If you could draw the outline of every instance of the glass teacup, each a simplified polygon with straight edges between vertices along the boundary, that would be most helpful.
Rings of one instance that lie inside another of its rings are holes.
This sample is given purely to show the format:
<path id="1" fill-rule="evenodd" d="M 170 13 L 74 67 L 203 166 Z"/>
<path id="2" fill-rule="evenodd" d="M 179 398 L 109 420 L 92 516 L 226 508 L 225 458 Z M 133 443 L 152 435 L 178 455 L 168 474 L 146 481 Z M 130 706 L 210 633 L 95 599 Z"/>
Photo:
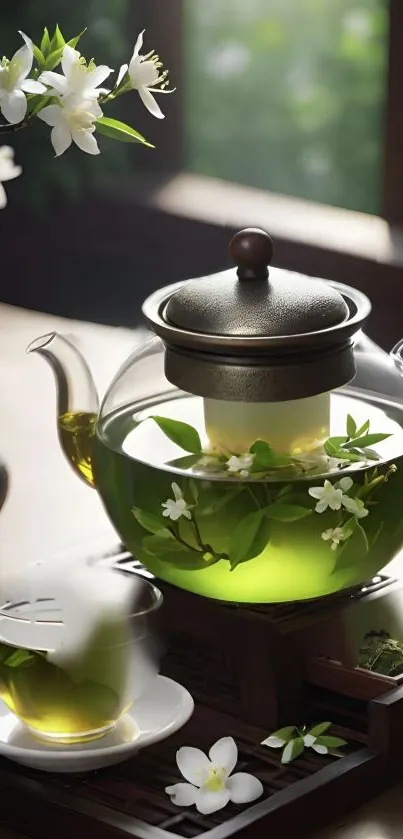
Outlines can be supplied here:
<path id="1" fill-rule="evenodd" d="M 6 704 L 28 727 L 36 737 L 56 743 L 81 743 L 101 737 L 108 733 L 158 673 L 158 653 L 153 623 L 155 614 L 162 604 L 162 593 L 148 581 L 137 577 L 135 608 L 124 618 L 118 615 L 118 610 L 100 617 L 83 644 L 67 651 L 63 645 L 63 634 L 66 630 L 57 600 L 48 598 L 5 603 L 0 609 L 0 697 Z"/>

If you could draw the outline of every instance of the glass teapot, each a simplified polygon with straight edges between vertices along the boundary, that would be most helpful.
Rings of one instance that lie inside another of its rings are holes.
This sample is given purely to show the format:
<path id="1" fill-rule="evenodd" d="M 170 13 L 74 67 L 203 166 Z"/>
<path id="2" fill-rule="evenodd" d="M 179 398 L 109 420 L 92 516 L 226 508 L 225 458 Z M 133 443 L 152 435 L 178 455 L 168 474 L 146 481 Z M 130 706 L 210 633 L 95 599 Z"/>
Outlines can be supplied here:
<path id="1" fill-rule="evenodd" d="M 156 336 L 130 356 L 115 377 L 98 412 L 97 395 L 88 367 L 76 348 L 60 335 L 45 335 L 28 347 L 50 361 L 58 387 L 58 430 L 62 449 L 78 474 L 99 492 L 108 515 L 129 550 L 157 577 L 202 596 L 237 602 L 284 602 L 319 597 L 365 582 L 387 564 L 403 545 L 403 400 L 383 398 L 368 386 L 368 369 L 363 364 L 365 389 L 360 389 L 360 368 L 353 387 L 345 387 L 356 375 L 354 347 L 372 307 L 365 295 L 345 285 L 308 278 L 269 266 L 273 251 L 272 239 L 262 230 L 248 229 L 235 235 L 229 249 L 237 268 L 209 277 L 170 285 L 149 296 L 142 309 Z M 378 364 L 399 392 L 400 380 L 393 363 L 401 365 L 399 345 L 390 361 L 386 355 Z"/>

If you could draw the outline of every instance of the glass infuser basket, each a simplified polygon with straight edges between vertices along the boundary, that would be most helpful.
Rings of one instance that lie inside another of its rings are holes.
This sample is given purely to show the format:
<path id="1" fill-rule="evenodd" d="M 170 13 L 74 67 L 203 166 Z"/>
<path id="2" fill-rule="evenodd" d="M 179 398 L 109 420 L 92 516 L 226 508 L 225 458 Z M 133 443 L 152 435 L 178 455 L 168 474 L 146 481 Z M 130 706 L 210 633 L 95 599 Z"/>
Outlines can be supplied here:
<path id="1" fill-rule="evenodd" d="M 370 303 L 362 293 L 341 284 L 330 283 L 268 267 L 272 257 L 272 241 L 264 231 L 249 229 L 234 236 L 230 250 L 237 269 L 163 288 L 147 299 L 142 310 L 157 336 L 128 359 L 116 376 L 96 417 L 93 386 L 89 384 L 88 369 L 73 346 L 59 336 L 46 336 L 30 346 L 50 360 L 58 383 L 59 436 L 67 456 L 84 478 L 88 469 L 114 526 L 129 549 L 155 576 L 200 595 L 235 602 L 278 602 L 318 597 L 360 584 L 378 572 L 402 547 L 403 431 L 402 406 L 373 394 L 345 387 L 355 376 L 354 341 L 370 313 Z"/>

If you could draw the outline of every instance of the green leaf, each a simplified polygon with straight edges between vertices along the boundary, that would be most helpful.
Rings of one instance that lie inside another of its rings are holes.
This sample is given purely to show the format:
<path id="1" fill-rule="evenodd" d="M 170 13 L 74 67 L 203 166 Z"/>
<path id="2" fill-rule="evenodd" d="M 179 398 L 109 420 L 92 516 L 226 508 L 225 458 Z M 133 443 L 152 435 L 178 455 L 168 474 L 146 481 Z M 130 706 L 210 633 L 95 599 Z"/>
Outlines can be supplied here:
<path id="1" fill-rule="evenodd" d="M 41 42 L 40 48 L 43 55 L 46 57 L 50 51 L 51 47 L 51 43 L 48 30 L 45 26 Z"/>
<path id="2" fill-rule="evenodd" d="M 182 469 L 189 469 L 196 465 L 200 460 L 200 454 L 196 455 L 187 455 L 167 462 L 167 466 L 168 465 Z"/>
<path id="3" fill-rule="evenodd" d="M 251 445 L 249 452 L 255 455 L 254 462 L 254 466 L 258 465 L 264 469 L 269 468 L 272 462 L 272 458 L 274 453 L 272 447 L 266 442 L 261 440 L 257 440 Z"/>
<path id="4" fill-rule="evenodd" d="M 288 742 L 283 751 L 281 761 L 282 764 L 286 764 L 292 761 L 301 755 L 304 751 L 304 744 L 303 737 L 298 737 Z"/>
<path id="5" fill-rule="evenodd" d="M 379 434 L 367 434 L 363 436 L 355 438 L 354 440 L 345 443 L 345 448 L 355 448 L 370 447 L 390 437 L 391 435 L 387 433 Z"/>
<path id="6" fill-rule="evenodd" d="M 76 47 L 81 38 L 85 33 L 87 31 L 87 27 L 86 27 L 76 36 L 67 41 L 67 44 L 73 48 L 77 48 Z"/>
<path id="7" fill-rule="evenodd" d="M 175 540 L 173 535 L 168 530 L 163 533 L 159 533 L 144 537 L 142 541 L 142 548 L 148 553 L 154 556 L 159 556 L 163 557 L 167 551 L 169 552 L 175 550 L 176 554 L 187 550 L 183 545 Z"/>
<path id="8" fill-rule="evenodd" d="M 61 61 L 62 56 L 64 47 L 56 49 L 49 54 L 45 61 L 45 69 L 49 71 L 54 69 L 58 66 Z"/>
<path id="9" fill-rule="evenodd" d="M 189 479 L 189 489 L 195 503 L 197 504 L 199 494 L 199 490 L 198 485 L 193 479 Z"/>
<path id="10" fill-rule="evenodd" d="M 355 436 L 357 429 L 356 423 L 352 416 L 349 413 L 347 416 L 347 421 L 346 426 L 347 434 L 351 439 Z"/>
<path id="11" fill-rule="evenodd" d="M 361 449 L 362 453 L 364 456 L 366 460 L 379 460 L 381 459 L 379 454 L 372 449 Z"/>
<path id="12" fill-rule="evenodd" d="M 359 562 L 368 551 L 368 542 L 366 534 L 361 524 L 354 517 L 347 521 L 343 527 L 344 532 L 349 534 L 336 554 L 336 562 L 331 574 L 351 567 L 352 558 Z"/>
<path id="13" fill-rule="evenodd" d="M 217 515 L 218 511 L 231 502 L 237 499 L 242 492 L 245 492 L 245 486 L 232 484 L 229 488 L 228 485 L 223 489 L 219 482 L 213 482 L 206 488 L 202 487 L 199 492 L 197 511 L 198 516 L 204 516 Z"/>
<path id="14" fill-rule="evenodd" d="M 27 114 L 32 117 L 38 113 L 49 103 L 49 98 L 47 95 L 37 94 L 29 97 L 28 101 Z"/>
<path id="15" fill-rule="evenodd" d="M 329 438 L 324 445 L 324 449 L 327 455 L 336 459 L 345 460 L 353 462 L 359 462 L 363 459 L 362 455 L 358 455 L 353 452 L 347 450 L 342 448 L 333 442 Z"/>
<path id="16" fill-rule="evenodd" d="M 300 520 L 311 515 L 313 511 L 308 508 L 291 504 L 284 504 L 279 502 L 275 502 L 264 509 L 264 511 L 266 516 L 270 519 L 281 522 L 291 522 Z"/>
<path id="17" fill-rule="evenodd" d="M 362 436 L 368 432 L 370 426 L 370 422 L 368 419 L 356 432 L 356 437 L 358 438 Z"/>
<path id="18" fill-rule="evenodd" d="M 343 739 L 337 737 L 327 736 L 318 736 L 315 745 L 321 745 L 325 746 L 330 749 L 335 749 L 347 745 L 347 741 Z"/>
<path id="19" fill-rule="evenodd" d="M 361 451 L 362 451 L 362 455 L 364 455 L 365 459 L 369 460 L 376 461 L 380 460 L 380 455 L 376 452 L 374 450 L 370 449 L 363 448 Z"/>
<path id="20" fill-rule="evenodd" d="M 328 438 L 328 442 L 329 442 L 337 447 L 343 446 L 348 440 L 348 437 L 345 435 L 341 436 L 335 436 Z"/>
<path id="21" fill-rule="evenodd" d="M 50 53 L 56 50 L 64 47 L 66 42 L 58 24 L 57 24 L 54 31 L 50 44 Z"/>
<path id="22" fill-rule="evenodd" d="M 149 418 L 154 420 L 159 427 L 168 438 L 178 446 L 186 451 L 195 454 L 202 454 L 202 448 L 201 441 L 197 430 L 192 426 L 183 422 L 159 416 L 153 416 Z"/>
<path id="23" fill-rule="evenodd" d="M 345 541 L 353 535 L 356 524 L 356 519 L 354 518 L 349 518 L 341 528 L 343 536 L 343 541 Z"/>
<path id="24" fill-rule="evenodd" d="M 293 737 L 296 731 L 296 726 L 287 726 L 273 732 L 270 736 L 282 740 L 286 743 L 290 741 Z"/>
<path id="25" fill-rule="evenodd" d="M 329 439 L 325 441 L 324 446 L 324 450 L 326 454 L 330 457 L 335 457 L 337 456 L 337 452 L 340 451 L 340 447 L 335 443 L 333 441 L 330 437 Z"/>
<path id="26" fill-rule="evenodd" d="M 31 651 L 24 649 L 16 649 L 9 657 L 5 659 L 3 663 L 7 666 L 12 668 L 16 668 L 22 665 L 34 662 L 34 655 Z"/>
<path id="27" fill-rule="evenodd" d="M 261 440 L 257 440 L 251 445 L 249 452 L 255 455 L 253 463 L 253 471 L 260 471 L 283 466 L 287 466 L 292 462 L 292 458 L 286 455 L 277 454 L 267 442 Z"/>
<path id="28" fill-rule="evenodd" d="M 322 722 L 311 727 L 306 733 L 311 735 L 315 737 L 319 737 L 321 735 L 331 727 L 332 723 L 330 722 Z"/>
<path id="29" fill-rule="evenodd" d="M 144 529 L 153 534 L 156 534 L 167 530 L 165 522 L 157 516 L 139 508 L 133 507 L 132 512 L 136 520 Z"/>
<path id="30" fill-rule="evenodd" d="M 142 547 L 147 553 L 163 562 L 165 562 L 178 568 L 189 570 L 199 570 L 217 562 L 212 556 L 208 560 L 204 559 L 203 554 L 195 549 L 188 547 L 177 541 L 173 535 L 167 532 L 167 535 L 159 534 L 147 536 L 142 540 Z"/>
<path id="31" fill-rule="evenodd" d="M 34 57 L 38 64 L 42 67 L 45 65 L 45 58 L 42 52 L 39 47 L 34 44 L 33 45 L 33 49 Z"/>
<path id="32" fill-rule="evenodd" d="M 385 522 L 383 520 L 375 532 L 369 539 L 370 543 L 371 543 L 371 547 L 373 547 L 382 533 Z"/>
<path id="33" fill-rule="evenodd" d="M 232 571 L 241 563 L 250 559 L 260 554 L 269 541 L 270 535 L 270 523 L 265 515 L 265 509 L 253 511 L 241 519 L 235 527 L 232 533 L 229 549 L 229 558 Z"/>
<path id="34" fill-rule="evenodd" d="M 367 537 L 365 531 L 363 527 L 358 520 L 354 520 L 356 521 L 355 528 L 359 533 L 362 544 L 365 548 L 365 552 L 368 552 L 369 548 Z"/>
<path id="35" fill-rule="evenodd" d="M 143 135 L 142 135 L 130 126 L 118 120 L 108 117 L 100 117 L 96 122 L 96 126 L 100 134 L 115 140 L 127 143 L 140 143 L 150 148 L 154 148 L 154 146 L 147 141 Z"/>
<path id="36" fill-rule="evenodd" d="M 288 483 L 283 486 L 279 491 L 276 496 L 277 500 L 293 493 L 294 491 L 294 485 L 290 483 Z"/>

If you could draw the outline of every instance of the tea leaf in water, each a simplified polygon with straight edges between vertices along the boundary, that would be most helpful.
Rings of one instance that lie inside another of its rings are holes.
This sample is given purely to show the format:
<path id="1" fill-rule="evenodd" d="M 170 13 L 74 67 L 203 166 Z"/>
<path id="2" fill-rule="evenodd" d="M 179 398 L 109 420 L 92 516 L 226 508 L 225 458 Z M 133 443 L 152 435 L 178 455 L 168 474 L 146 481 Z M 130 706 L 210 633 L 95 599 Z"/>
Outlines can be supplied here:
<path id="1" fill-rule="evenodd" d="M 163 534 L 160 533 L 145 537 L 142 542 L 142 546 L 147 553 L 157 556 L 161 553 L 173 551 L 177 551 L 178 553 L 185 550 L 184 546 L 176 543 L 171 533 L 167 531 Z"/>
<path id="2" fill-rule="evenodd" d="M 168 532 L 164 524 L 159 517 L 146 511 L 139 508 L 133 508 L 132 512 L 137 522 L 146 530 L 153 534 L 164 532 L 169 536 Z"/>
<path id="3" fill-rule="evenodd" d="M 166 536 L 160 534 L 149 536 L 144 538 L 142 544 L 143 549 L 148 553 L 164 561 L 182 569 L 195 570 L 199 570 L 215 563 L 216 559 L 211 556 L 205 559 L 202 552 L 190 546 L 186 546 L 179 542 L 170 534 Z"/>
<path id="4" fill-rule="evenodd" d="M 197 506 L 197 512 L 198 516 L 209 516 L 216 513 L 223 508 L 238 498 L 241 493 L 245 491 L 244 486 L 234 484 L 224 488 L 217 483 L 211 483 L 209 487 L 199 490 L 199 494 Z"/>
<path id="5" fill-rule="evenodd" d="M 368 419 L 356 432 L 356 437 L 358 438 L 362 436 L 368 432 L 370 426 L 370 422 Z"/>
<path id="6" fill-rule="evenodd" d="M 347 422 L 346 426 L 347 430 L 347 433 L 350 438 L 352 438 L 356 435 L 357 429 L 356 423 L 352 416 L 349 413 L 347 416 Z"/>
<path id="7" fill-rule="evenodd" d="M 267 442 L 261 440 L 257 440 L 252 445 L 249 450 L 251 454 L 254 454 L 253 471 L 260 471 L 275 468 L 279 468 L 283 466 L 289 466 L 292 461 L 292 457 L 285 455 L 277 454 Z"/>
<path id="8" fill-rule="evenodd" d="M 26 664 L 31 664 L 34 662 L 35 658 L 34 654 L 30 651 L 25 649 L 17 649 L 3 661 L 3 664 L 7 666 L 12 668 L 16 668 Z"/>
<path id="9" fill-rule="evenodd" d="M 169 439 L 184 450 L 194 454 L 202 454 L 202 446 L 199 434 L 194 427 L 186 423 L 160 416 L 153 416 L 149 419 L 153 419 Z"/>
<path id="10" fill-rule="evenodd" d="M 363 459 L 362 455 L 356 454 L 355 452 L 346 450 L 333 441 L 338 438 L 330 438 L 325 442 L 324 447 L 325 453 L 330 457 L 335 458 L 341 460 L 347 460 L 353 462 L 359 462 Z"/>
<path id="11" fill-rule="evenodd" d="M 377 461 L 381 458 L 380 457 L 377 452 L 376 452 L 372 449 L 366 448 L 362 448 L 361 453 L 361 457 L 363 456 L 368 460 Z M 353 452 L 354 450 L 357 454 L 357 451 L 359 451 L 354 449 Z"/>
<path id="12" fill-rule="evenodd" d="M 289 504 L 284 504 L 279 502 L 275 502 L 265 509 L 265 515 L 270 519 L 281 522 L 292 522 L 300 520 L 311 515 L 313 511 L 310 509 L 305 507 Z"/>
<path id="13" fill-rule="evenodd" d="M 294 485 L 290 483 L 286 484 L 281 488 L 277 494 L 277 499 L 282 498 L 293 493 L 294 491 Z"/>
<path id="14" fill-rule="evenodd" d="M 346 460 L 354 462 L 358 462 L 364 460 L 379 460 L 380 458 L 377 452 L 373 451 L 370 447 L 389 438 L 391 435 L 386 433 L 374 434 L 368 434 L 370 424 L 368 419 L 357 431 L 356 423 L 350 414 L 347 417 L 347 437 L 339 437 L 341 436 L 330 437 L 324 444 L 324 449 L 328 456 L 341 460 Z"/>
<path id="15" fill-rule="evenodd" d="M 332 574 L 342 570 L 350 565 L 352 556 L 361 557 L 367 553 L 369 549 L 368 540 L 365 532 L 362 526 L 356 518 L 350 518 L 342 528 L 345 534 L 343 543 L 337 555 L 336 562 Z"/>
<path id="16" fill-rule="evenodd" d="M 193 479 L 189 479 L 189 488 L 195 502 L 197 503 L 199 495 L 199 492 L 198 485 Z"/>
<path id="17" fill-rule="evenodd" d="M 367 434 L 363 436 L 355 438 L 352 440 L 345 443 L 344 446 L 346 449 L 353 448 L 367 448 L 390 437 L 392 435 L 385 433 L 380 433 L 378 434 Z"/>
<path id="18" fill-rule="evenodd" d="M 260 509 L 250 513 L 239 522 L 233 531 L 230 543 L 229 556 L 231 570 L 234 570 L 239 564 L 260 554 L 266 546 L 270 538 L 270 523 L 265 514 L 265 509 Z"/>
<path id="19" fill-rule="evenodd" d="M 181 469 L 189 469 L 195 466 L 200 460 L 200 454 L 195 454 L 193 455 L 187 455 L 167 462 L 167 465 Z"/>

